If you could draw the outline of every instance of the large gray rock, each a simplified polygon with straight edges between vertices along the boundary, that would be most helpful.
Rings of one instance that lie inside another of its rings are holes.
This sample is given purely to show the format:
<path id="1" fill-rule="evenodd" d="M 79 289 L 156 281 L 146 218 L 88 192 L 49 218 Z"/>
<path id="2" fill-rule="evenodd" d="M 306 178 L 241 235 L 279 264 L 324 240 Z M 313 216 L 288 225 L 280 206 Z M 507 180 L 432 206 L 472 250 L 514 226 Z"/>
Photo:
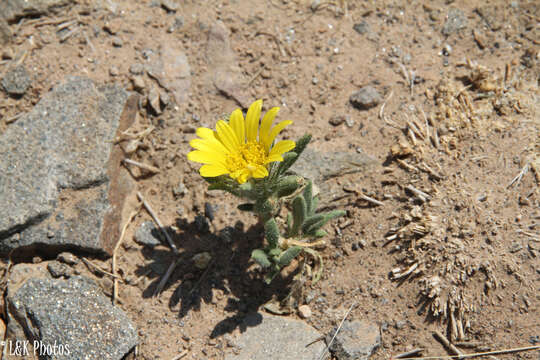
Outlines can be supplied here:
<path id="1" fill-rule="evenodd" d="M 363 321 L 356 320 L 354 321 L 346 321 L 341 328 L 335 337 L 333 342 L 329 349 L 334 356 L 339 360 L 367 360 L 375 350 L 379 347 L 381 342 L 379 329 L 377 325 Z M 336 327 L 332 332 L 327 335 L 326 341 L 329 345 L 337 329 Z"/>
<path id="2" fill-rule="evenodd" d="M 55 12 L 67 5 L 75 3 L 75 0 L 2 0 L 0 3 L 0 16 L 2 16 L 9 22 L 14 22 L 23 17 L 28 16 L 39 16 L 51 12 Z"/>
<path id="3" fill-rule="evenodd" d="M 0 16 L 0 46 L 3 46 L 9 44 L 12 40 L 12 33 L 7 21 Z"/>
<path id="4" fill-rule="evenodd" d="M 209 30 L 206 55 L 210 70 L 209 74 L 210 78 L 209 80 L 213 85 L 217 89 L 226 96 L 235 100 L 238 104 L 244 108 L 248 108 L 250 104 L 250 98 L 246 95 L 245 86 L 247 80 L 244 76 L 242 71 L 238 65 L 234 51 L 232 50 L 229 38 L 230 32 L 222 21 L 216 21 Z"/>
<path id="5" fill-rule="evenodd" d="M 324 343 L 316 340 L 322 337 L 320 333 L 302 321 L 284 317 L 256 313 L 248 315 L 244 322 L 248 329 L 236 340 L 236 345 L 240 350 L 239 354 L 229 354 L 225 360 L 266 360 L 270 359 L 289 360 L 310 360 L 317 359 L 324 348 Z"/>
<path id="6" fill-rule="evenodd" d="M 320 152 L 307 147 L 292 167 L 291 170 L 299 175 L 313 180 L 318 184 L 333 177 L 337 177 L 346 174 L 364 171 L 368 168 L 377 164 L 377 160 L 370 156 L 362 153 L 344 152 Z"/>
<path id="7" fill-rule="evenodd" d="M 22 246 L 37 245 L 49 245 L 63 247 L 75 247 L 89 251 L 111 253 L 118 235 L 124 199 L 131 190 L 132 183 L 125 170 L 120 169 L 121 150 L 112 146 L 117 130 L 125 130 L 135 118 L 137 100 L 122 89 L 116 86 L 97 87 L 89 78 L 73 77 L 46 94 L 34 108 L 7 128 L 0 138 L 0 254 Z"/>
<path id="8" fill-rule="evenodd" d="M 36 340 L 40 346 L 35 352 L 45 356 L 39 358 L 54 359 L 122 359 L 138 342 L 136 328 L 123 311 L 112 305 L 110 299 L 104 296 L 100 288 L 90 279 L 78 275 L 67 280 L 46 278 L 42 269 L 36 269 L 35 265 L 21 264 L 14 267 L 8 290 L 8 338 L 12 340 L 29 340 L 32 346 Z M 56 344 L 56 354 L 44 353 Z M 29 353 L 35 353 L 30 346 Z"/>
<path id="9" fill-rule="evenodd" d="M 147 64 L 146 69 L 149 75 L 157 80 L 160 85 L 171 92 L 175 99 L 177 104 L 181 104 L 187 100 L 187 96 L 191 85 L 191 72 L 188 60 L 182 48 L 174 43 L 167 43 L 163 42 L 160 47 L 160 51 L 158 55 L 153 54 L 151 61 Z"/>

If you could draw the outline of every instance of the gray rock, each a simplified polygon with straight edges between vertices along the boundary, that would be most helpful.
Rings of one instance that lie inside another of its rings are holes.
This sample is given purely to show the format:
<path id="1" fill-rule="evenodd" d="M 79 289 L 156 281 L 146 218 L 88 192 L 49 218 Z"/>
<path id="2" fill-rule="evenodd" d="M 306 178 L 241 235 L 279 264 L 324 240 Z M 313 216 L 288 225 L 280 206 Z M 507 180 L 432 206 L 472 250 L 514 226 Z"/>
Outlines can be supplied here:
<path id="1" fill-rule="evenodd" d="M 137 100 L 122 89 L 112 85 L 98 88 L 89 78 L 73 77 L 46 94 L 34 108 L 8 127 L 0 137 L 0 198 L 2 202 L 0 209 L 0 254 L 22 246 L 41 245 L 78 248 L 88 251 L 111 253 L 119 236 L 123 202 L 133 185 L 131 178 L 120 168 L 121 150 L 111 146 L 117 130 L 125 130 L 135 119 Z M 109 193 L 115 193 L 114 197 L 109 198 Z"/>
<path id="2" fill-rule="evenodd" d="M 166 10 L 170 12 L 175 12 L 179 9 L 179 5 L 176 1 L 172 0 L 161 0 L 161 6 Z"/>
<path id="3" fill-rule="evenodd" d="M 140 63 L 135 63 L 131 65 L 129 69 L 130 73 L 134 75 L 141 75 L 144 71 L 144 65 Z"/>
<path id="4" fill-rule="evenodd" d="M 238 354 L 230 354 L 226 356 L 225 360 L 265 360 L 269 359 L 290 360 L 310 360 L 317 359 L 324 348 L 324 344 L 320 341 L 316 342 L 311 345 L 306 347 L 306 345 L 320 338 L 321 334 L 317 331 L 302 321 L 284 317 L 255 313 L 247 316 L 244 321 L 247 330 L 235 341 L 237 348 L 241 349 Z"/>
<path id="5" fill-rule="evenodd" d="M 359 23 L 354 24 L 353 29 L 358 33 L 362 35 L 367 33 L 368 31 L 369 33 L 369 26 L 367 22 L 366 21 L 362 21 Z"/>
<path id="6" fill-rule="evenodd" d="M 234 52 L 231 47 L 229 38 L 230 34 L 228 28 L 220 21 L 218 21 L 210 27 L 206 54 L 210 67 L 213 71 L 209 73 L 210 78 L 209 80 L 222 94 L 235 100 L 238 104 L 244 108 L 248 108 L 251 102 L 243 88 L 243 84 L 245 84 L 246 80 L 237 62 Z"/>
<path id="7" fill-rule="evenodd" d="M 0 18 L 0 46 L 4 46 L 10 43 L 12 39 L 12 33 L 10 28 L 6 20 L 1 17 Z"/>
<path id="8" fill-rule="evenodd" d="M 317 184 L 328 179 L 346 174 L 363 171 L 367 168 L 378 164 L 377 160 L 363 153 L 361 154 L 350 152 L 319 152 L 308 147 L 302 154 L 296 162 L 291 168 L 292 171 L 302 176 L 314 180 Z"/>
<path id="9" fill-rule="evenodd" d="M 50 13 L 55 13 L 65 6 L 75 3 L 75 0 L 4 0 L 0 2 L 0 13 L 9 23 L 15 22 L 20 18 L 29 16 L 34 17 Z"/>
<path id="10" fill-rule="evenodd" d="M 376 106 L 383 100 L 382 97 L 376 89 L 370 86 L 365 86 L 356 92 L 351 95 L 350 100 L 351 104 L 358 109 L 362 110 L 366 110 Z"/>
<path id="11" fill-rule="evenodd" d="M 24 95 L 31 83 L 30 75 L 26 69 L 23 65 L 19 65 L 9 70 L 5 75 L 2 80 L 2 85 L 4 89 L 9 95 L 14 96 L 20 96 Z"/>
<path id="12" fill-rule="evenodd" d="M 59 261 L 54 260 L 48 263 L 47 268 L 50 274 L 55 278 L 64 277 L 69 278 L 74 273 L 72 268 L 71 268 L 65 264 Z"/>
<path id="13" fill-rule="evenodd" d="M 187 99 L 188 91 L 191 85 L 191 69 L 187 57 L 183 51 L 181 46 L 174 43 L 163 43 L 160 47 L 161 51 L 159 55 L 151 54 L 151 61 L 147 64 L 146 68 L 148 75 L 157 80 L 160 86 L 172 93 L 177 104 L 184 103 Z"/>
<path id="14" fill-rule="evenodd" d="M 72 253 L 66 252 L 62 252 L 57 256 L 57 260 L 66 264 L 71 265 L 75 265 L 79 263 L 79 259 L 74 255 Z"/>
<path id="15" fill-rule="evenodd" d="M 448 13 L 446 20 L 441 30 L 442 34 L 448 36 L 466 27 L 467 23 L 467 19 L 464 13 L 459 9 L 455 8 L 451 8 Z"/>
<path id="16" fill-rule="evenodd" d="M 367 360 L 373 352 L 379 347 L 381 342 L 379 329 L 377 325 L 363 321 L 356 320 L 354 321 L 345 321 L 330 347 L 331 353 L 339 360 Z M 326 340 L 327 344 L 329 344 L 337 328 L 327 335 Z"/>
<path id="17" fill-rule="evenodd" d="M 134 236 L 134 240 L 139 244 L 151 247 L 161 244 L 160 238 L 157 235 L 159 231 L 155 225 L 153 221 L 144 221 L 139 227 L 136 231 Z"/>
<path id="18" fill-rule="evenodd" d="M 56 344 L 58 348 L 56 355 L 47 356 L 51 359 L 122 359 L 138 342 L 137 332 L 135 327 L 123 311 L 112 305 L 110 299 L 104 296 L 101 289 L 90 279 L 78 275 L 69 279 L 30 278 L 21 283 L 10 284 L 8 290 L 9 318 L 8 335 L 9 339 L 25 341 L 27 336 L 31 346 L 34 340 L 40 341 L 43 346 Z"/>

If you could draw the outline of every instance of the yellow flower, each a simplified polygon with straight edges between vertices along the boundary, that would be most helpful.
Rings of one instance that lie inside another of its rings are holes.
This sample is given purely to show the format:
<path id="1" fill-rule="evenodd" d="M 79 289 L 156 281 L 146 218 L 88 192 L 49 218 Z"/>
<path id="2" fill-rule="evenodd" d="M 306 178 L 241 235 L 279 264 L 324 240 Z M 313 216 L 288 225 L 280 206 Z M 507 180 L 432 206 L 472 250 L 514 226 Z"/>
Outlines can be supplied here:
<path id="1" fill-rule="evenodd" d="M 292 124 L 290 120 L 283 121 L 271 128 L 279 108 L 275 107 L 271 109 L 265 114 L 259 128 L 259 121 L 261 114 L 262 100 L 258 100 L 251 104 L 244 119 L 241 109 L 234 110 L 231 114 L 229 123 L 220 119 L 216 125 L 216 131 L 202 127 L 197 129 L 196 134 L 200 137 L 190 141 L 190 145 L 197 150 L 190 152 L 187 156 L 189 160 L 204 164 L 200 169 L 200 174 L 204 177 L 215 177 L 227 174 L 241 184 L 252 178 L 263 178 L 268 176 L 268 165 L 273 162 L 283 161 L 282 155 L 295 148 L 295 142 L 291 140 L 282 140 L 273 145 L 275 138 L 286 126 Z"/>

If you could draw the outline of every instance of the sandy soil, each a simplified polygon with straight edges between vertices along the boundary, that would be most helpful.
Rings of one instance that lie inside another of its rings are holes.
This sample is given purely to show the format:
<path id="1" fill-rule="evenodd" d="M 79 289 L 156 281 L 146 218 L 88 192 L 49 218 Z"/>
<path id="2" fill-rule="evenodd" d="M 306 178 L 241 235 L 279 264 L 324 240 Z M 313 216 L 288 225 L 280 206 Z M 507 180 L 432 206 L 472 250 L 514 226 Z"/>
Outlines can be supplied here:
<path id="1" fill-rule="evenodd" d="M 188 359 L 218 359 L 235 349 L 229 346 L 239 332 L 238 320 L 272 300 L 285 298 L 294 287 L 297 306 L 308 302 L 314 314 L 305 321 L 325 333 L 339 323 L 352 303 L 357 303 L 348 318 L 371 320 L 381 326 L 382 344 L 372 358 L 380 360 L 421 346 L 426 356 L 447 355 L 443 347 L 431 336 L 435 329 L 457 342 L 477 343 L 476 348 L 461 348 L 464 352 L 538 345 L 540 293 L 540 225 L 539 60 L 539 3 L 534 1 L 432 1 L 428 2 L 386 1 L 308 1 L 278 0 L 180 1 L 176 12 L 166 10 L 158 1 L 121 1 L 81 2 L 56 15 L 24 20 L 11 28 L 15 33 L 14 55 L 26 52 L 24 63 L 33 76 L 33 85 L 22 99 L 6 99 L 0 111 L 3 120 L 29 109 L 47 90 L 70 74 L 83 74 L 102 83 L 117 82 L 135 91 L 130 66 L 150 63 L 155 55 L 169 48 L 188 57 L 190 89 L 177 105 L 168 105 L 158 116 L 149 105 L 142 107 L 136 131 L 155 126 L 131 158 L 160 168 L 160 174 L 143 174 L 134 169 L 140 190 L 173 235 L 182 259 L 159 297 L 151 297 L 157 284 L 174 257 L 166 246 L 148 250 L 133 242 L 134 231 L 151 216 L 142 209 L 129 226 L 118 256 L 118 269 L 127 283 L 119 286 L 120 305 L 137 324 L 141 336 L 136 359 L 170 359 L 188 349 Z M 325 260 L 324 277 L 314 286 L 307 277 L 299 284 L 285 277 L 265 287 L 258 267 L 248 257 L 261 242 L 261 229 L 253 218 L 236 210 L 239 201 L 227 194 L 210 191 L 186 157 L 195 127 L 213 125 L 217 119 L 238 107 L 240 102 L 263 98 L 265 107 L 281 106 L 279 118 L 295 120 L 283 136 L 294 139 L 308 132 L 314 136 L 310 146 L 320 151 L 362 151 L 381 162 L 374 170 L 335 177 L 329 181 L 337 196 L 326 207 L 346 209 L 348 216 L 327 226 L 329 244 L 321 251 Z M 351 94 L 366 84 L 374 87 L 385 101 L 370 110 L 358 111 L 348 102 Z M 222 61 L 232 67 L 233 95 L 217 90 L 214 76 Z M 195 219 L 204 212 L 206 202 L 215 206 L 215 218 L 207 232 Z M 195 268 L 192 256 L 205 251 L 213 256 L 206 271 Z M 452 8 L 463 13 L 461 29 L 444 28 Z M 63 40 L 59 24 L 78 18 L 78 31 Z M 153 87 L 165 92 L 154 78 L 143 73 L 145 87 L 137 91 L 147 96 Z M 501 359 L 537 359 L 538 352 L 496 356 Z M 349 116 L 354 124 L 330 125 L 333 115 Z M 232 243 L 217 235 L 227 226 L 235 227 Z M 359 198 L 361 192 L 385 203 L 378 207 Z M 229 37 L 213 46 L 209 38 Z M 109 269 L 112 261 L 94 260 Z M 415 195 L 414 189 L 427 193 L 425 197 Z M 101 281 L 110 293 L 110 281 Z M 180 182 L 186 191 L 177 191 Z"/>

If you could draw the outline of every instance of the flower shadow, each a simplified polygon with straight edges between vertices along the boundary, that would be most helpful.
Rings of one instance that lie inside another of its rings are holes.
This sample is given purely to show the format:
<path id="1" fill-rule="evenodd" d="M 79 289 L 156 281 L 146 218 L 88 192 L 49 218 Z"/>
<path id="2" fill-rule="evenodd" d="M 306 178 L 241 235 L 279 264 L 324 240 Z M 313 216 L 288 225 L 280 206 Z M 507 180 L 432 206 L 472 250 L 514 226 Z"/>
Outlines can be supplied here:
<path id="1" fill-rule="evenodd" d="M 241 226 L 229 227 L 218 231 L 211 226 L 206 226 L 199 216 L 195 221 L 189 222 L 184 219 L 178 219 L 175 224 L 179 230 L 175 233 L 171 228 L 167 228 L 179 250 L 178 264 L 165 285 L 160 296 L 170 293 L 170 288 L 174 289 L 168 300 L 168 305 L 171 310 L 176 311 L 181 319 L 193 311 L 200 311 L 202 304 L 219 304 L 226 300 L 224 312 L 231 315 L 218 322 L 209 336 L 215 338 L 238 328 L 243 332 L 247 326 L 257 326 L 254 321 L 248 322 L 244 321 L 247 314 L 257 312 L 259 308 L 273 298 L 280 300 L 288 295 L 294 272 L 284 277 L 277 276 L 269 286 L 263 282 L 264 273 L 251 261 L 251 252 L 255 249 L 263 247 L 264 231 L 262 225 L 254 225 L 245 230 Z M 144 275 L 154 280 L 143 290 L 143 297 L 147 298 L 152 297 L 161 279 L 169 267 L 177 258 L 171 250 L 160 246 L 153 249 L 143 249 L 143 255 L 150 260 L 147 265 L 139 267 L 136 272 L 140 276 Z M 204 252 L 210 253 L 211 259 L 205 269 L 197 268 L 193 257 Z M 160 234 L 154 232 L 157 238 Z"/>

